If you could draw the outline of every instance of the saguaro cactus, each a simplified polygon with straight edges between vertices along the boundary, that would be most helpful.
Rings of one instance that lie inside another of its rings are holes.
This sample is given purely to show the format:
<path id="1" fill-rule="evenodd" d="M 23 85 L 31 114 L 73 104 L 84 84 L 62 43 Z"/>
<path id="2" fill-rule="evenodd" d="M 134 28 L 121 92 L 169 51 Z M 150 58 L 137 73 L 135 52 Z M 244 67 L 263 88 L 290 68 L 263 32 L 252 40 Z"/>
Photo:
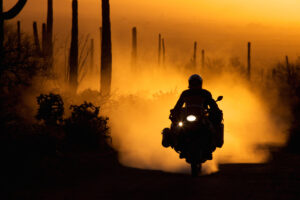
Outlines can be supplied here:
<path id="1" fill-rule="evenodd" d="M 53 0 L 48 0 L 48 4 L 47 19 L 47 32 L 46 37 L 47 45 L 46 50 L 48 58 L 49 58 L 50 66 L 52 65 L 53 49 L 53 40 L 52 42 L 53 36 Z"/>
<path id="2" fill-rule="evenodd" d="M 136 66 L 137 58 L 137 29 L 138 28 L 134 27 L 132 29 L 132 66 L 134 67 Z"/>
<path id="3" fill-rule="evenodd" d="M 92 70 L 94 66 L 94 39 L 91 39 L 90 49 L 91 55 L 90 59 L 91 58 L 90 62 L 91 68 Z"/>
<path id="4" fill-rule="evenodd" d="M 100 69 L 101 67 L 101 63 L 102 49 L 102 27 L 99 27 L 100 39 Z M 100 76 L 101 78 L 101 73 Z M 101 83 L 100 82 L 100 84 L 101 84 Z"/>
<path id="5" fill-rule="evenodd" d="M 248 42 L 248 51 L 247 66 L 247 77 L 249 81 L 251 78 L 251 44 L 252 43 Z"/>
<path id="6" fill-rule="evenodd" d="M 47 45 L 47 30 L 46 25 L 44 22 L 42 25 L 42 50 L 43 56 L 46 56 L 47 52 L 46 53 Z"/>
<path id="7" fill-rule="evenodd" d="M 287 77 L 287 80 L 290 85 L 291 82 L 291 74 L 292 76 L 291 68 L 289 63 L 289 59 L 287 55 L 285 60 L 286 60 Z"/>
<path id="8" fill-rule="evenodd" d="M 202 57 L 201 55 L 202 64 L 200 65 L 202 65 L 202 69 L 206 68 L 205 67 L 205 50 L 203 49 L 201 53 Z"/>
<path id="9" fill-rule="evenodd" d="M 197 42 L 194 42 L 194 47 L 193 60 L 193 67 L 196 68 L 197 64 Z"/>
<path id="10" fill-rule="evenodd" d="M 162 47 L 163 61 L 163 65 L 165 65 L 165 57 L 166 59 L 165 54 L 165 49 L 166 51 L 165 46 L 165 40 L 166 39 L 162 38 Z"/>
<path id="11" fill-rule="evenodd" d="M 21 22 L 19 21 L 17 21 L 17 44 L 18 56 L 20 56 L 21 52 Z"/>
<path id="12" fill-rule="evenodd" d="M 2 56 L 3 52 L 4 34 L 4 20 L 9 20 L 17 16 L 21 11 L 25 5 L 27 1 L 28 0 L 19 0 L 15 6 L 8 11 L 7 12 L 3 12 L 3 0 L 0 0 L 0 56 Z"/>
<path id="13" fill-rule="evenodd" d="M 101 93 L 104 95 L 109 95 L 111 90 L 112 67 L 112 52 L 111 33 L 110 12 L 110 7 L 109 0 L 102 0 L 102 43 L 101 48 L 102 46 L 101 57 Z"/>
<path id="14" fill-rule="evenodd" d="M 159 66 L 161 62 L 161 53 L 162 39 L 161 34 L 159 34 L 158 43 L 158 62 Z"/>
<path id="15" fill-rule="evenodd" d="M 33 22 L 33 30 L 34 42 L 36 50 L 36 54 L 39 55 L 41 55 L 41 50 L 39 38 L 38 33 L 37 22 Z"/>
<path id="16" fill-rule="evenodd" d="M 72 0 L 72 28 L 71 43 L 69 61 L 69 80 L 70 86 L 74 93 L 76 92 L 78 84 L 78 1 L 76 0 Z"/>

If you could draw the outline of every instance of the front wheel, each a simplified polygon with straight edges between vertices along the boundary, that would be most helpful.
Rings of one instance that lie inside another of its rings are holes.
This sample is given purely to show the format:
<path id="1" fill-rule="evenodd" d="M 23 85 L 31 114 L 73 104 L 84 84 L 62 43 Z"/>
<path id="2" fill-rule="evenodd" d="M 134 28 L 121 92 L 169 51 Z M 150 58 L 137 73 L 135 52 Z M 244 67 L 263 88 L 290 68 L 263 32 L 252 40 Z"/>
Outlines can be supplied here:
<path id="1" fill-rule="evenodd" d="M 200 174 L 198 173 L 201 173 L 202 165 L 203 164 L 191 163 L 191 173 L 192 177 L 196 177 Z"/>

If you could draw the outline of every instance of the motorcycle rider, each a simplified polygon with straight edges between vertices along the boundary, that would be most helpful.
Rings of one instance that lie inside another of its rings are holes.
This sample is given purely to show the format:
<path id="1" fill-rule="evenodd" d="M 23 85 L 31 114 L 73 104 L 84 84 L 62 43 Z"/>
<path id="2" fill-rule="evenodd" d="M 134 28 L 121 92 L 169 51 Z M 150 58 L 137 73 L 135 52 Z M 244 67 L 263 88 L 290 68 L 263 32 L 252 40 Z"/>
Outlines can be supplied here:
<path id="1" fill-rule="evenodd" d="M 202 88 L 203 83 L 203 79 L 197 74 L 195 74 L 189 77 L 189 89 L 182 92 L 182 93 L 173 110 L 171 110 L 171 120 L 177 117 L 180 113 L 184 104 L 187 110 L 195 114 L 209 108 L 209 119 L 211 123 L 210 131 L 213 135 L 211 143 L 210 152 L 208 155 L 209 159 L 211 157 L 211 153 L 216 149 L 216 146 L 220 147 L 220 144 L 216 144 L 218 139 L 216 136 L 219 135 L 216 131 L 224 131 L 219 129 L 219 127 L 222 123 L 223 117 L 222 111 L 219 108 L 216 102 L 212 97 L 211 93 L 209 91 Z"/>
<path id="2" fill-rule="evenodd" d="M 184 91 L 181 95 L 174 108 L 173 111 L 176 112 L 180 111 L 185 102 L 187 108 L 194 109 L 197 111 L 197 108 L 206 108 L 210 107 L 211 111 L 219 111 L 218 105 L 216 104 L 215 99 L 214 101 L 210 92 L 202 88 L 203 83 L 203 79 L 197 74 L 195 74 L 189 77 L 189 89 Z"/>

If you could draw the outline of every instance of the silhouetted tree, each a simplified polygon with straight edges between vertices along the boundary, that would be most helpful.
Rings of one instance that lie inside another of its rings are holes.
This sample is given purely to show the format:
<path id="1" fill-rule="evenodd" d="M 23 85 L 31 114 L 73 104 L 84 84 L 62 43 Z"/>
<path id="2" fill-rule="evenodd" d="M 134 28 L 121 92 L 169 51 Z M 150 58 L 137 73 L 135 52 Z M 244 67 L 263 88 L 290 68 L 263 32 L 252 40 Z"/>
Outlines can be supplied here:
<path id="1" fill-rule="evenodd" d="M 4 52 L 3 53 L 4 35 L 4 20 L 8 20 L 13 18 L 17 16 L 21 11 L 25 5 L 27 1 L 28 0 L 19 0 L 14 7 L 7 11 L 8 12 L 3 12 L 3 0 L 0 0 L 0 60 L 2 60 L 1 57 L 2 57 Z"/>
<path id="2" fill-rule="evenodd" d="M 4 44 L 5 56 L 1 61 L 3 65 L 0 65 L 0 75 L 4 72 L 3 77 L 0 76 L 0 78 L 4 80 L 1 84 L 14 86 L 15 85 L 20 85 L 24 84 L 24 86 L 30 84 L 34 74 L 40 73 L 42 66 L 44 66 L 44 62 L 37 57 L 34 45 L 32 45 L 32 39 L 24 34 L 22 37 L 22 41 L 18 42 L 18 33 L 14 27 L 7 26 L 6 31 L 6 39 Z M 20 53 L 18 50 L 19 48 L 23 50 Z"/>

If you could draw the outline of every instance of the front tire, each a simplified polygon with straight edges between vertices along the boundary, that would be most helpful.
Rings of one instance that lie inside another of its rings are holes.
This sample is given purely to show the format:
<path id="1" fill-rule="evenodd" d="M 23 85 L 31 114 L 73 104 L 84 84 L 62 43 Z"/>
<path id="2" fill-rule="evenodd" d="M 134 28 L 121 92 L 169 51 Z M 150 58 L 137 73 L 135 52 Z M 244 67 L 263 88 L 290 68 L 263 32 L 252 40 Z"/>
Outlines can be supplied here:
<path id="1" fill-rule="evenodd" d="M 191 163 L 191 173 L 192 177 L 196 177 L 200 174 L 198 173 L 201 173 L 202 165 L 203 164 Z"/>

